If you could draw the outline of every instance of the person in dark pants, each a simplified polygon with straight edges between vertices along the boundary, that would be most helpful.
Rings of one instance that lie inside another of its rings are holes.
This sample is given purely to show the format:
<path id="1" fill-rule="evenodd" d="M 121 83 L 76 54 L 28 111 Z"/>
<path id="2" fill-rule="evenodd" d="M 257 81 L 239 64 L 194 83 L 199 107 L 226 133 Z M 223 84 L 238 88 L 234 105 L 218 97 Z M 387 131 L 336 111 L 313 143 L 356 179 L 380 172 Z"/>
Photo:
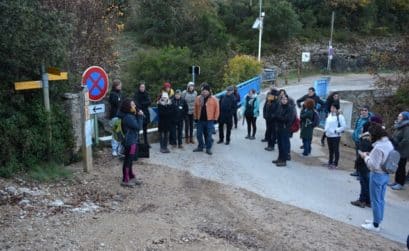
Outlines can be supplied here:
<path id="1" fill-rule="evenodd" d="M 182 98 L 181 97 L 182 92 L 178 89 L 175 93 L 174 97 L 172 99 L 172 106 L 174 106 L 173 111 L 174 109 L 173 121 L 171 129 L 171 134 L 174 136 L 170 137 L 176 141 L 169 143 L 172 145 L 178 145 L 178 148 L 183 148 L 182 142 L 183 134 L 182 136 L 183 130 L 183 123 L 185 118 L 186 118 L 188 111 L 188 107 L 186 101 Z"/>
<path id="2" fill-rule="evenodd" d="M 168 145 L 169 133 L 171 128 L 172 122 L 172 118 L 175 114 L 174 107 L 171 102 L 167 93 L 163 91 L 162 96 L 158 102 L 158 114 L 159 118 L 158 129 L 160 136 L 160 152 L 163 153 L 168 153 L 170 152 L 167 146 Z"/>
<path id="3" fill-rule="evenodd" d="M 150 117 L 149 108 L 151 104 L 151 99 L 148 92 L 147 93 L 145 85 L 144 83 L 140 83 L 139 87 L 134 96 L 134 100 L 136 105 L 138 109 L 142 111 L 144 115 L 143 124 L 143 133 L 144 143 L 148 145 L 150 149 L 150 146 L 148 142 L 147 131 L 148 126 L 150 122 Z"/>
<path id="4" fill-rule="evenodd" d="M 286 95 L 281 97 L 280 105 L 278 110 L 277 117 L 278 146 L 279 150 L 279 154 L 277 160 L 272 161 L 278 166 L 286 166 L 286 162 L 288 158 L 290 151 L 290 134 L 291 134 L 290 130 L 292 123 L 294 120 L 296 115 L 293 108 L 289 105 L 288 96 Z"/>
<path id="5" fill-rule="evenodd" d="M 246 139 L 251 139 L 251 140 L 255 139 L 256 129 L 257 129 L 256 125 L 256 121 L 259 114 L 259 101 L 255 89 L 253 89 L 249 91 L 249 92 L 246 96 L 242 106 L 242 115 L 245 116 L 247 124 L 247 134 Z"/>
<path id="6" fill-rule="evenodd" d="M 407 159 L 409 156 L 409 111 L 404 111 L 399 114 L 396 122 L 394 126 L 394 132 L 392 137 L 392 141 L 395 147 L 400 154 L 401 158 L 398 164 L 398 168 L 395 175 L 395 183 L 391 184 L 387 184 L 394 190 L 402 190 L 404 186 L 406 177 L 406 169 Z"/>
<path id="7" fill-rule="evenodd" d="M 134 157 L 137 151 L 137 144 L 139 133 L 140 128 L 141 130 L 141 122 L 137 118 L 136 114 L 143 115 L 142 111 L 137 112 L 137 108 L 133 100 L 127 99 L 122 102 L 119 115 L 122 120 L 122 128 L 125 135 L 124 146 L 124 155 L 125 155 L 123 163 L 123 178 L 121 184 L 122 186 L 131 187 L 142 184 L 136 178 L 132 168 Z"/>
<path id="8" fill-rule="evenodd" d="M 339 146 L 341 137 L 341 133 L 343 133 L 345 129 L 346 122 L 344 116 L 338 112 L 339 110 L 339 104 L 333 103 L 330 108 L 330 113 L 329 113 L 325 123 L 324 132 L 327 137 L 328 147 L 329 151 L 329 155 L 328 168 L 331 169 L 337 168 L 339 159 Z"/>
<path id="9" fill-rule="evenodd" d="M 330 94 L 325 102 L 324 108 L 325 116 L 326 118 L 328 115 L 331 111 L 330 111 L 332 104 L 334 104 L 339 107 L 340 107 L 340 101 L 338 92 L 332 92 Z M 324 146 L 325 146 L 325 141 L 326 135 L 324 132 L 321 139 L 321 145 Z"/>
<path id="10" fill-rule="evenodd" d="M 360 192 L 359 199 L 355 201 L 351 201 L 352 205 L 363 208 L 366 207 L 371 207 L 370 199 L 369 186 L 369 174 L 370 172 L 363 158 L 360 156 L 355 160 L 355 165 L 359 174 L 360 180 L 359 178 L 360 184 Z M 370 152 L 372 149 L 372 144 L 368 130 L 370 123 L 371 122 L 367 122 L 363 127 L 363 134 L 361 134 L 358 147 L 360 152 Z"/>
<path id="11" fill-rule="evenodd" d="M 118 112 L 119 112 L 122 99 L 121 88 L 122 90 L 122 85 L 120 80 L 116 78 L 113 82 L 112 88 L 109 97 L 110 111 L 109 116 L 111 128 L 113 125 L 115 120 L 118 119 Z M 112 151 L 112 156 L 116 157 L 120 154 L 121 154 L 122 149 L 120 142 L 116 141 L 113 137 L 111 141 Z"/>
<path id="12" fill-rule="evenodd" d="M 312 99 L 306 99 L 303 105 L 303 110 L 302 108 L 300 116 L 301 124 L 301 129 L 300 136 L 302 140 L 303 144 L 303 151 L 302 155 L 307 156 L 311 154 L 311 146 L 313 134 L 313 130 L 314 126 L 313 125 L 315 101 Z"/>
<path id="13" fill-rule="evenodd" d="M 197 92 L 195 90 L 194 83 L 190 81 L 187 85 L 187 89 L 182 93 L 182 97 L 186 102 L 188 106 L 188 114 L 186 115 L 185 122 L 185 142 L 186 144 L 190 143 L 194 144 L 195 143 L 193 137 L 193 124 L 194 120 L 193 116 L 194 110 L 194 106 L 195 100 L 197 96 Z"/>
<path id="14" fill-rule="evenodd" d="M 234 126 L 237 130 L 238 119 L 238 115 L 237 112 L 238 110 L 241 106 L 241 98 L 239 92 L 238 94 L 238 89 L 236 85 L 234 88 L 233 94 L 235 98 L 236 103 L 236 107 L 234 112 L 233 114 Z"/>
<path id="15" fill-rule="evenodd" d="M 220 144 L 224 142 L 224 125 L 226 125 L 226 140 L 225 144 L 229 146 L 231 137 L 231 131 L 233 124 L 233 114 L 235 114 L 237 110 L 237 105 L 236 100 L 233 94 L 233 88 L 234 87 L 230 86 L 226 89 L 226 95 L 222 96 L 219 102 L 220 112 L 219 121 L 218 119 L 219 125 L 219 140 L 216 144 Z"/>
<path id="16" fill-rule="evenodd" d="M 267 147 L 264 149 L 267 151 L 273 151 L 276 143 L 277 141 L 277 120 L 280 103 L 278 96 L 278 93 L 273 90 L 267 94 L 267 99 L 263 108 L 263 116 L 266 121 L 266 131 L 265 138 L 267 141 Z"/>

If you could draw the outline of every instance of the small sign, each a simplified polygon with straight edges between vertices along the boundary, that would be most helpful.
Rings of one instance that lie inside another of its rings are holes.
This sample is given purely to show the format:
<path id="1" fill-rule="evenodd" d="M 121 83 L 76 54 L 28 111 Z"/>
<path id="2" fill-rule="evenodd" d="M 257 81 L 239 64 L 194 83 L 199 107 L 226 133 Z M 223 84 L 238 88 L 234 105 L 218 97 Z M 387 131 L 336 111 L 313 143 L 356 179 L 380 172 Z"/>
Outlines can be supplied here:
<path id="1" fill-rule="evenodd" d="M 302 62 L 309 62 L 310 60 L 310 52 L 303 52 L 302 55 Z"/>
<path id="2" fill-rule="evenodd" d="M 85 125 L 85 137 L 86 141 L 85 139 L 86 147 L 93 145 L 92 144 L 92 121 L 90 120 L 86 120 Z"/>
<path id="3" fill-rule="evenodd" d="M 261 23 L 261 22 L 260 18 L 257 18 L 253 24 L 252 27 L 252 29 L 260 29 Z"/>
<path id="4" fill-rule="evenodd" d="M 104 113 L 105 111 L 105 104 L 98 104 L 94 105 L 90 105 L 89 108 L 89 114 L 93 114 Z"/>
<path id="5" fill-rule="evenodd" d="M 83 74 L 82 79 L 82 85 L 87 85 L 89 96 L 90 101 L 99 101 L 103 99 L 107 93 L 108 91 L 108 76 L 104 69 L 98 66 L 92 66 L 85 70 Z"/>
<path id="6" fill-rule="evenodd" d="M 65 80 L 69 79 L 68 78 L 68 73 L 66 72 L 60 72 L 60 74 L 54 74 L 48 73 L 48 77 L 49 81 Z"/>

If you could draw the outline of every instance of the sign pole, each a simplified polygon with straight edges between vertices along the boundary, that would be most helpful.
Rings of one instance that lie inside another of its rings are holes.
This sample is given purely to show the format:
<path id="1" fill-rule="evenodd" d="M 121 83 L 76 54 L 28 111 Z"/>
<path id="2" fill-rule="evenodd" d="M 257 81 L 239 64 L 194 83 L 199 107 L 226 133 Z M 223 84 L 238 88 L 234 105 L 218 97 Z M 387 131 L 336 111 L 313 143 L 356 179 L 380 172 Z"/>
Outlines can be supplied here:
<path id="1" fill-rule="evenodd" d="M 89 104 L 89 97 L 88 90 L 87 86 L 84 86 L 80 96 L 81 123 L 82 139 L 82 146 L 83 164 L 83 168 L 84 172 L 89 172 L 93 169 L 92 164 L 92 150 L 91 145 L 92 147 L 91 130 L 91 124 L 89 112 L 88 108 Z"/>
<path id="2" fill-rule="evenodd" d="M 51 110 L 50 107 L 49 93 L 49 89 L 48 74 L 45 69 L 45 65 L 44 62 L 41 66 L 42 81 L 42 85 L 44 102 L 46 113 L 47 133 L 47 152 L 48 160 L 51 160 L 51 151 L 52 137 L 52 133 L 50 117 Z"/>
<path id="3" fill-rule="evenodd" d="M 98 124 L 98 119 L 97 114 L 94 114 L 94 130 L 95 140 L 95 144 L 98 145 L 99 143 L 99 139 Z"/>
<path id="4" fill-rule="evenodd" d="M 194 70 L 195 66 L 193 65 L 191 69 L 192 73 L 192 81 L 195 85 L 195 74 Z"/>

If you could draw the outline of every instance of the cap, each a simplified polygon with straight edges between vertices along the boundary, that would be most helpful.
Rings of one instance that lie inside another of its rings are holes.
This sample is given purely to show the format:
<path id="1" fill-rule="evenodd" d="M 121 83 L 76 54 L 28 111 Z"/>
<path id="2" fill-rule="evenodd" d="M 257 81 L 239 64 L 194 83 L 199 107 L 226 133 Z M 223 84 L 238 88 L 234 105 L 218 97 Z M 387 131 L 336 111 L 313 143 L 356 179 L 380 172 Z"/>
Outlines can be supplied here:
<path id="1" fill-rule="evenodd" d="M 171 84 L 169 82 L 165 82 L 163 86 L 165 87 L 163 88 L 171 88 Z"/>
<path id="2" fill-rule="evenodd" d="M 188 82 L 187 87 L 194 86 L 194 83 L 192 82 Z"/>
<path id="3" fill-rule="evenodd" d="M 231 92 L 235 90 L 234 89 L 233 86 L 228 86 L 226 89 L 227 92 Z"/>

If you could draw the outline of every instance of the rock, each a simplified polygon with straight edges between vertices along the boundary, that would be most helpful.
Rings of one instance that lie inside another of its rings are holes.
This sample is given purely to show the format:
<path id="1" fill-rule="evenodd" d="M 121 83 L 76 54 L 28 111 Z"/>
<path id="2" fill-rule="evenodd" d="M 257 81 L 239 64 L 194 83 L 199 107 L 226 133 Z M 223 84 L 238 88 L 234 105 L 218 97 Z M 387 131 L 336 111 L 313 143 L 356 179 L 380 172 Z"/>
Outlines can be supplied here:
<path id="1" fill-rule="evenodd" d="M 20 206 L 25 207 L 30 205 L 30 200 L 26 199 L 22 199 L 18 204 Z"/>
<path id="2" fill-rule="evenodd" d="M 99 206 L 95 204 L 92 202 L 83 202 L 81 206 L 82 207 L 71 209 L 72 212 L 79 213 L 88 213 L 96 211 L 99 209 Z"/>
<path id="3" fill-rule="evenodd" d="M 64 205 L 64 202 L 62 200 L 56 199 L 58 200 L 55 200 L 48 204 L 49 206 L 54 207 L 60 207 Z"/>
<path id="4" fill-rule="evenodd" d="M 11 186 L 8 187 L 7 186 L 5 190 L 10 194 L 13 195 L 17 194 L 17 189 L 15 187 Z"/>

